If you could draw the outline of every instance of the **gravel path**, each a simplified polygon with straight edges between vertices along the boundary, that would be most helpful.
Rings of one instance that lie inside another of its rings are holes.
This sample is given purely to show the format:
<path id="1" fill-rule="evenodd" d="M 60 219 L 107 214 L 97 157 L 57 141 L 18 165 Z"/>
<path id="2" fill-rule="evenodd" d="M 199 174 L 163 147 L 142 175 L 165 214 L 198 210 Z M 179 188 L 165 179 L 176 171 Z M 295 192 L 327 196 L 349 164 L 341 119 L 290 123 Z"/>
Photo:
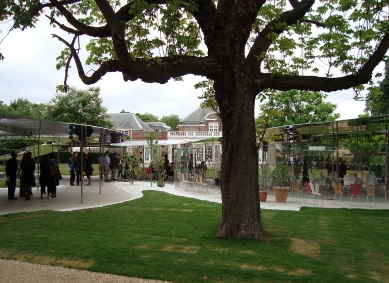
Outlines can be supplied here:
<path id="1" fill-rule="evenodd" d="M 0 282 L 3 283 L 66 283 L 123 283 L 168 283 L 168 281 L 151 280 L 132 277 L 128 277 L 81 270 L 54 266 L 43 265 L 11 260 L 6 260 L 0 259 Z"/>

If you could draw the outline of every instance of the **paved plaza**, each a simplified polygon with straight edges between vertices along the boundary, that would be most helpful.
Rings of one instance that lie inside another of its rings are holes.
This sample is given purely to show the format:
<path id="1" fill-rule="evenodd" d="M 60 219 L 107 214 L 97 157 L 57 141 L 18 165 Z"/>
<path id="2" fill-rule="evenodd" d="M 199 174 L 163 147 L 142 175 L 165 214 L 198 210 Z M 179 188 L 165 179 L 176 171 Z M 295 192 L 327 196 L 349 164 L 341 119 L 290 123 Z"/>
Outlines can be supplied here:
<path id="1" fill-rule="evenodd" d="M 139 198 L 143 196 L 142 191 L 147 190 L 151 190 L 162 191 L 174 195 L 198 199 L 212 202 L 221 203 L 220 187 L 216 186 L 196 187 L 191 187 L 187 185 L 178 188 L 171 182 L 167 182 L 164 187 L 157 187 L 154 182 L 146 181 L 136 181 L 132 184 L 128 182 L 104 182 L 100 184 L 96 176 L 94 178 L 91 186 L 73 186 L 69 186 L 69 177 L 65 176 L 57 190 L 57 197 L 48 199 L 46 193 L 40 200 L 40 192 L 37 188 L 33 188 L 34 197 L 33 195 L 29 201 L 22 198 L 15 200 L 7 200 L 7 188 L 0 188 L 0 215 L 23 212 L 28 212 L 45 210 L 62 211 L 67 211 L 105 206 L 128 201 Z M 389 206 L 382 197 L 376 197 L 376 206 L 371 197 L 365 206 L 366 196 L 361 195 L 359 201 L 354 197 L 352 203 L 349 202 L 350 196 L 345 196 L 342 201 L 338 200 L 332 201 L 333 195 L 328 191 L 322 191 L 322 200 L 314 201 L 307 199 L 308 195 L 306 192 L 301 193 L 299 198 L 292 198 L 293 194 L 289 191 L 289 196 L 286 203 L 276 203 L 272 189 L 270 191 L 266 202 L 261 203 L 261 209 L 286 210 L 298 211 L 303 206 L 333 208 L 387 209 L 389 209 Z M 19 195 L 19 189 L 17 188 L 15 196 Z"/>

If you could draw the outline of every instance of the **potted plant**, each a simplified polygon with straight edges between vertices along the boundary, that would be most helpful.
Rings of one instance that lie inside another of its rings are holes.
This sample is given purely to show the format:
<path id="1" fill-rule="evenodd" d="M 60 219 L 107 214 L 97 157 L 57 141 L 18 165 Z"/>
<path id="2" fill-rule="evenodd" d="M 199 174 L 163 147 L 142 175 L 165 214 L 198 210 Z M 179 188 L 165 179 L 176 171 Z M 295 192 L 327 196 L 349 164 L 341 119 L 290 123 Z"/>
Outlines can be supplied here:
<path id="1" fill-rule="evenodd" d="M 279 163 L 281 164 L 277 164 L 273 172 L 272 176 L 273 184 L 273 188 L 276 200 L 276 202 L 286 202 L 291 183 L 291 172 L 289 166 L 285 164 Z"/>
<path id="2" fill-rule="evenodd" d="M 259 166 L 259 198 L 260 202 L 266 202 L 268 191 L 269 185 L 271 186 L 272 182 L 271 184 L 271 171 L 270 166 L 266 163 L 264 163 Z"/>
<path id="3" fill-rule="evenodd" d="M 158 187 L 164 187 L 165 185 L 165 183 L 164 178 L 162 178 L 158 180 L 157 181 L 156 183 Z"/>

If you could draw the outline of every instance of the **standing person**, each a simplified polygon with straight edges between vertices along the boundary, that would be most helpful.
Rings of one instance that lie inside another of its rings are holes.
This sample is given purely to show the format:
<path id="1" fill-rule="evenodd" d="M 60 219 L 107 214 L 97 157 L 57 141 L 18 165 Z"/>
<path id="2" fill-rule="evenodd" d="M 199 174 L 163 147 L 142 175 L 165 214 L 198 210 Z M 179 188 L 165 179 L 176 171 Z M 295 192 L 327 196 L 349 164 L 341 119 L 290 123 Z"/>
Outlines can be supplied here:
<path id="1" fill-rule="evenodd" d="M 112 173 L 111 180 L 116 181 L 117 179 L 117 177 L 119 169 L 117 154 L 116 151 L 113 155 L 111 160 L 112 164 Z"/>
<path id="2" fill-rule="evenodd" d="M 23 172 L 24 177 L 22 179 L 22 176 L 20 180 L 21 192 L 23 187 L 23 195 L 21 195 L 25 197 L 25 200 L 30 200 L 30 195 L 32 196 L 33 195 L 32 190 L 32 186 L 36 186 L 35 175 L 34 177 L 35 166 L 35 162 L 33 158 L 32 159 L 32 154 L 31 152 L 27 152 L 24 157 L 20 166 L 20 169 L 24 171 Z"/>
<path id="3" fill-rule="evenodd" d="M 40 163 L 40 170 L 39 183 L 41 186 L 41 199 L 43 199 L 43 194 L 47 193 L 46 192 L 46 187 L 47 189 L 48 196 L 51 192 L 50 179 L 50 170 L 49 168 L 50 164 L 50 160 L 48 154 L 44 155 Z"/>
<path id="4" fill-rule="evenodd" d="M 23 163 L 25 163 L 26 156 L 26 152 L 24 153 L 23 154 L 22 159 L 20 163 L 19 162 L 18 174 L 17 172 L 18 177 L 20 180 L 25 178 L 25 171 L 24 173 L 21 167 Z M 19 190 L 19 197 L 25 197 L 25 188 L 24 183 L 20 181 L 19 184 L 20 189 Z"/>
<path id="5" fill-rule="evenodd" d="M 83 171 L 83 167 L 81 163 L 81 156 L 79 155 L 77 155 L 75 159 L 74 166 L 75 164 L 76 181 L 77 186 L 79 186 L 81 178 L 81 174 Z"/>
<path id="6" fill-rule="evenodd" d="M 212 153 L 209 151 L 207 155 L 207 161 L 210 166 L 212 162 Z"/>
<path id="7" fill-rule="evenodd" d="M 90 157 L 88 153 L 85 153 L 84 156 L 84 170 L 88 180 L 88 183 L 85 185 L 91 185 L 91 176 L 93 172 L 93 170 Z"/>
<path id="8" fill-rule="evenodd" d="M 16 200 L 17 198 L 15 197 L 16 183 L 16 179 L 17 169 L 18 169 L 16 156 L 17 156 L 16 152 L 12 151 L 10 155 L 11 155 L 11 157 L 7 162 L 5 170 L 6 174 L 9 178 L 8 189 L 8 199 L 11 200 Z"/>
<path id="9" fill-rule="evenodd" d="M 206 175 L 207 169 L 206 162 L 204 161 L 202 161 L 199 166 L 199 180 L 200 184 L 204 184 L 204 179 Z"/>
<path id="10" fill-rule="evenodd" d="M 342 179 L 343 179 L 347 172 L 347 168 L 348 169 L 346 164 L 341 157 L 340 159 L 339 157 L 338 162 L 339 170 L 338 177 Z"/>
<path id="11" fill-rule="evenodd" d="M 68 170 L 70 174 L 70 185 L 72 186 L 76 186 L 74 185 L 75 177 L 75 157 L 73 153 L 71 153 L 68 160 Z"/>
<path id="12" fill-rule="evenodd" d="M 120 180 L 123 181 L 124 181 L 123 166 L 123 159 L 122 161 L 121 157 L 119 153 L 117 157 L 118 159 L 118 181 L 120 176 Z"/>
<path id="13" fill-rule="evenodd" d="M 303 174 L 302 183 L 304 186 L 306 182 L 309 182 L 308 171 L 308 162 L 305 160 L 304 159 L 303 166 Z"/>
<path id="14" fill-rule="evenodd" d="M 109 156 L 110 152 L 108 151 L 106 151 L 106 153 L 104 157 L 104 162 L 105 160 L 104 167 L 104 174 L 105 182 L 110 182 L 109 178 L 108 177 L 109 171 L 109 167 L 111 163 L 111 160 Z"/>
<path id="15" fill-rule="evenodd" d="M 50 179 L 50 183 L 51 193 L 50 197 L 48 194 L 48 197 L 55 198 L 57 189 L 56 186 L 59 185 L 59 181 L 57 175 L 59 171 L 58 170 L 58 165 L 56 161 L 54 159 L 54 155 L 53 153 L 49 153 L 49 161 Z"/>
<path id="16" fill-rule="evenodd" d="M 193 165 L 193 154 L 191 153 L 190 152 L 188 162 L 188 166 L 189 174 L 192 175 Z"/>

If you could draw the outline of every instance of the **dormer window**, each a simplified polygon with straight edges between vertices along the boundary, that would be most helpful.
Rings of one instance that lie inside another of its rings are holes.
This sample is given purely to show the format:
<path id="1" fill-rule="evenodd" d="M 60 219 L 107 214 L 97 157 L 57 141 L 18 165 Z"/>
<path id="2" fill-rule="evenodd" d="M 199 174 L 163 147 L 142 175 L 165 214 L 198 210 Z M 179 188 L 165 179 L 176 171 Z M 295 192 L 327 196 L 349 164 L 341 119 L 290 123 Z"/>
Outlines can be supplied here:
<path id="1" fill-rule="evenodd" d="M 218 123 L 216 122 L 209 122 L 209 131 L 212 132 L 218 132 Z"/>

